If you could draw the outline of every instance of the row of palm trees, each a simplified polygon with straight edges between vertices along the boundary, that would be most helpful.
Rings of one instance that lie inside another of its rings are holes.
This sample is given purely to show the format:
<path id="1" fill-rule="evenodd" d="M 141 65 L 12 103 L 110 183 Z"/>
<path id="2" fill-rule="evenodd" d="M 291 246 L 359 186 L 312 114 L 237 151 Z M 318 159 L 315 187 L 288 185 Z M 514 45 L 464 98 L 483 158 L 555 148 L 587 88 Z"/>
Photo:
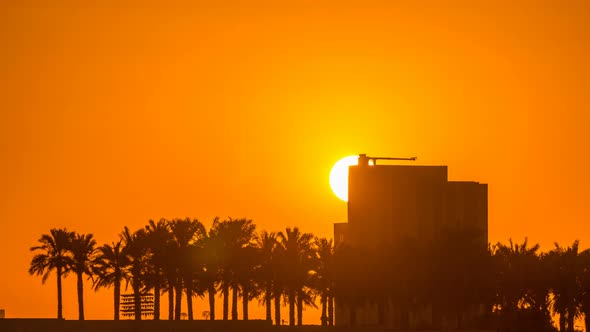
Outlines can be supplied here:
<path id="1" fill-rule="evenodd" d="M 43 283 L 54 270 L 57 276 L 58 318 L 62 318 L 62 278 L 71 273 L 76 275 L 80 319 L 84 319 L 83 281 L 90 279 L 95 290 L 113 287 L 114 319 L 119 320 L 120 294 L 123 287 L 130 287 L 134 296 L 135 319 L 141 319 L 141 294 L 154 293 L 154 319 L 160 319 L 160 295 L 168 295 L 168 319 L 181 319 L 181 304 L 186 301 L 189 319 L 194 319 L 192 302 L 195 297 L 206 298 L 209 303 L 209 319 L 215 320 L 215 301 L 221 293 L 224 320 L 238 320 L 239 300 L 242 305 L 242 319 L 248 319 L 248 303 L 255 299 L 265 305 L 266 320 L 281 324 L 281 306 L 288 305 L 289 325 L 302 325 L 303 310 L 307 306 L 321 305 L 321 325 L 334 325 L 334 296 L 350 310 L 350 325 L 356 325 L 356 312 L 367 303 L 377 306 L 379 323 L 383 324 L 388 303 L 401 309 L 401 318 L 407 322 L 410 313 L 429 307 L 438 310 L 436 316 L 453 317 L 459 327 L 492 326 L 505 331 L 555 331 L 551 317 L 558 317 L 559 332 L 574 332 L 576 319 L 584 317 L 586 327 L 590 329 L 590 250 L 581 251 L 577 240 L 565 248 L 557 244 L 549 252 L 540 252 L 538 244 L 508 242 L 485 246 L 477 232 L 470 230 L 441 232 L 437 238 L 427 244 L 416 239 L 401 240 L 382 246 L 378 244 L 354 248 L 343 245 L 334 250 L 332 241 L 292 228 L 276 233 L 257 231 L 254 222 L 246 219 L 215 219 L 208 230 L 196 219 L 161 219 L 133 232 L 125 227 L 118 241 L 98 247 L 91 234 L 78 234 L 65 229 L 53 229 L 39 238 L 39 245 L 30 249 L 37 253 L 31 261 L 29 273 L 43 276 Z"/>
<path id="2" fill-rule="evenodd" d="M 258 232 L 254 223 L 247 219 L 215 219 L 209 231 L 198 219 L 150 220 L 144 228 L 133 231 L 125 226 L 118 241 L 98 246 L 91 234 L 81 234 L 65 229 L 52 229 L 38 240 L 39 245 L 30 249 L 36 253 L 31 262 L 29 274 L 43 276 L 43 283 L 54 270 L 57 276 L 58 307 L 56 316 L 62 320 L 62 279 L 72 272 L 77 278 L 79 319 L 84 320 L 84 280 L 91 280 L 94 290 L 113 287 L 114 319 L 118 321 L 122 287 L 130 287 L 134 297 L 134 318 L 139 321 L 142 317 L 141 306 L 141 294 L 154 293 L 154 319 L 159 321 L 161 313 L 160 296 L 166 293 L 168 297 L 168 319 L 181 319 L 181 305 L 185 299 L 188 310 L 188 320 L 194 320 L 192 300 L 196 297 L 208 298 L 209 306 L 209 319 L 215 320 L 215 303 L 217 295 L 221 293 L 223 304 L 223 320 L 230 319 L 230 295 L 231 299 L 231 320 L 238 320 L 238 301 L 242 300 L 242 319 L 248 320 L 248 303 L 255 298 L 266 306 L 266 320 L 272 321 L 274 310 L 274 320 L 277 325 L 281 323 L 281 307 L 285 302 L 289 306 L 289 325 L 302 325 L 304 306 L 316 306 L 316 298 L 321 298 L 322 316 L 322 325 L 333 325 L 333 292 L 332 263 L 334 251 L 332 241 L 301 232 L 296 226 L 277 233 L 264 231 Z"/>
<path id="3" fill-rule="evenodd" d="M 585 330 L 590 331 L 590 250 L 580 250 L 579 241 L 575 241 L 569 246 L 564 247 L 555 242 L 553 249 L 547 252 L 540 252 L 538 243 L 530 247 L 526 238 L 523 243 L 518 244 L 511 241 L 507 244 L 498 244 L 490 248 L 493 269 L 497 292 L 492 302 L 497 315 L 505 315 L 505 321 L 522 321 L 525 316 L 531 324 L 539 324 L 534 327 L 538 330 L 554 330 L 551 318 L 551 314 L 559 316 L 558 327 L 561 332 L 576 332 L 575 321 L 579 318 L 584 318 Z"/>
<path id="4" fill-rule="evenodd" d="M 414 239 L 401 240 L 392 245 L 357 248 L 342 246 L 336 248 L 333 267 L 333 292 L 339 300 L 350 308 L 349 325 L 356 325 L 356 309 L 370 304 L 377 308 L 378 324 L 384 325 L 384 308 L 392 305 L 400 311 L 401 323 L 395 327 L 404 330 L 410 329 L 409 316 L 413 313 L 428 312 L 432 319 L 420 326 L 412 326 L 419 329 L 441 328 L 442 322 L 452 321 L 455 328 L 494 328 L 500 331 L 556 331 L 552 317 L 558 317 L 559 332 L 574 332 L 576 320 L 584 318 L 586 331 L 590 331 L 590 250 L 581 251 L 577 240 L 565 247 L 555 243 L 554 248 L 542 253 L 538 244 L 530 245 L 526 239 L 521 243 L 510 242 L 484 246 L 481 241 L 477 231 L 465 230 L 441 232 L 430 244 Z M 364 276 L 357 271 L 371 271 Z"/>

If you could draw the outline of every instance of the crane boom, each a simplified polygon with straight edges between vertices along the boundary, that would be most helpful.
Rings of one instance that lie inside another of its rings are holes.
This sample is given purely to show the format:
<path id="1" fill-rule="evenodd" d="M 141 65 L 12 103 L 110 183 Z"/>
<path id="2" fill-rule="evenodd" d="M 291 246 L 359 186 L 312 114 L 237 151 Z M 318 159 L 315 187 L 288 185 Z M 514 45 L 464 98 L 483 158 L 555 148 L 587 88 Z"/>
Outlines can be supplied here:
<path id="1" fill-rule="evenodd" d="M 369 165 L 369 161 L 370 163 L 372 160 L 372 164 L 375 165 L 377 164 L 377 160 L 394 160 L 409 161 L 413 161 L 417 160 L 417 157 L 406 157 L 408 158 L 400 157 L 372 157 L 368 156 L 365 154 L 359 154 L 359 165 Z"/>

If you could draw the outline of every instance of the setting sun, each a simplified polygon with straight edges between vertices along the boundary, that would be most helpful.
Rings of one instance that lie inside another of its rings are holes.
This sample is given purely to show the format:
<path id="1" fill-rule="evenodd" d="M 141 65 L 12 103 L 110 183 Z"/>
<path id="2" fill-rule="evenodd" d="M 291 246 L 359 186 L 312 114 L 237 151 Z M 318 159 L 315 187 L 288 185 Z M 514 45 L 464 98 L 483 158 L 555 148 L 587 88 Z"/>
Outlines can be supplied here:
<path id="1" fill-rule="evenodd" d="M 331 188 L 335 195 L 342 200 L 346 202 L 348 201 L 348 176 L 349 166 L 358 165 L 358 156 L 354 155 L 352 156 L 348 156 L 341 159 L 335 163 L 331 170 L 329 179 Z"/>
<path id="2" fill-rule="evenodd" d="M 268 1 L 56 1 L 0 1 L 0 67 L 0 250 L 4 253 L 0 278 L 0 332 L 69 330 L 80 329 L 120 332 L 132 326 L 118 320 L 158 320 L 152 325 L 133 325 L 144 332 L 176 329 L 281 332 L 285 325 L 301 325 L 301 331 L 329 332 L 333 328 L 410 331 L 441 330 L 492 331 L 500 327 L 522 332 L 533 331 L 581 330 L 586 318 L 590 332 L 590 192 L 590 134 L 590 0 L 572 1 Z M 570 253 L 581 257 L 580 270 L 553 275 Z M 559 313 L 555 312 L 562 276 L 569 285 Z M 527 251 L 526 270 L 510 270 L 521 251 Z M 111 258 L 115 267 L 105 264 L 110 253 L 122 259 Z M 347 248 L 332 258 L 336 245 Z"/>

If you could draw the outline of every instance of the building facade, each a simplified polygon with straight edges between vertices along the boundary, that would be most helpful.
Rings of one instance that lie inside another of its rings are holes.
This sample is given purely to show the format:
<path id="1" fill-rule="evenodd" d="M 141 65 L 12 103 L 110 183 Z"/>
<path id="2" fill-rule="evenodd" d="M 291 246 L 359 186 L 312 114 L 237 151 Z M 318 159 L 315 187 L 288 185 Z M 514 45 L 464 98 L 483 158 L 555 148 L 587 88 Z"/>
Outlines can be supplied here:
<path id="1" fill-rule="evenodd" d="M 448 168 L 443 166 L 383 165 L 369 165 L 369 158 L 361 154 L 358 165 L 349 167 L 348 222 L 335 224 L 334 235 L 336 250 L 343 245 L 367 251 L 374 255 L 381 255 L 380 262 L 387 265 L 393 254 L 405 255 L 404 263 L 394 272 L 397 276 L 412 268 L 415 257 L 411 251 L 401 250 L 399 244 L 409 242 L 425 251 L 434 250 L 434 244 L 439 243 L 444 234 L 469 230 L 469 246 L 473 246 L 475 250 L 486 250 L 488 241 L 488 214 L 487 185 L 476 182 L 464 182 L 448 181 Z M 395 307 L 395 294 L 379 307 L 372 301 L 356 305 L 354 320 L 351 324 L 351 307 L 336 297 L 336 326 L 347 326 L 355 323 L 359 325 L 383 325 L 389 328 L 427 328 L 457 325 L 458 318 L 439 317 L 435 301 L 404 313 Z M 434 258 L 426 258 L 422 255 L 420 265 L 428 268 L 435 265 Z M 473 316 L 475 313 L 468 313 L 463 316 Z M 419 293 L 419 290 L 408 290 L 412 292 Z"/>

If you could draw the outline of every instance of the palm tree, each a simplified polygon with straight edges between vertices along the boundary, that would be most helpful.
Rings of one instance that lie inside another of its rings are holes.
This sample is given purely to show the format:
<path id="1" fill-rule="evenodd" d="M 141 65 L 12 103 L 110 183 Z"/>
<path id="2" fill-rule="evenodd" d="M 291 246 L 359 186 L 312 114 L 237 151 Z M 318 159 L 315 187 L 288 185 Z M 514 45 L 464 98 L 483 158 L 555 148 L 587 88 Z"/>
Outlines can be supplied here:
<path id="1" fill-rule="evenodd" d="M 314 237 L 309 233 L 301 233 L 297 227 L 293 228 L 287 228 L 285 232 L 279 232 L 277 238 L 284 251 L 284 259 L 283 264 L 286 274 L 285 284 L 289 305 L 289 322 L 290 326 L 295 326 L 295 306 L 297 302 L 298 320 L 298 325 L 302 324 L 302 310 L 305 303 L 309 303 L 307 296 L 306 287 L 309 282 L 310 272 L 312 265 L 312 245 Z"/>
<path id="2" fill-rule="evenodd" d="M 230 245 L 231 237 L 229 234 L 229 228 L 226 221 L 221 221 L 216 217 L 210 230 L 210 238 L 214 239 L 213 245 L 214 243 L 217 253 L 217 257 L 219 277 L 219 285 L 223 299 L 223 320 L 227 321 L 229 317 L 229 290 L 233 277 L 233 273 L 231 263 Z"/>
<path id="3" fill-rule="evenodd" d="M 107 287 L 114 286 L 114 320 L 119 320 L 119 315 L 121 288 L 121 282 L 125 280 L 129 280 L 129 276 L 126 270 L 129 264 L 121 239 L 119 241 L 110 245 L 106 244 L 97 248 L 97 255 L 93 264 L 93 274 L 98 277 L 94 281 L 93 289 L 97 290 L 102 287 Z"/>
<path id="4" fill-rule="evenodd" d="M 168 294 L 168 320 L 173 320 L 175 312 L 174 307 L 175 299 L 174 295 L 177 282 L 179 277 L 176 265 L 176 250 L 172 245 L 166 249 L 166 262 L 164 274 L 165 274 L 165 287 Z"/>
<path id="5" fill-rule="evenodd" d="M 273 286 L 273 280 L 275 279 L 276 267 L 276 252 L 277 244 L 276 233 L 264 231 L 257 237 L 256 247 L 258 251 L 258 258 L 260 265 L 258 272 L 258 281 L 262 289 L 261 293 L 262 297 L 262 302 L 266 308 L 266 321 L 272 321 L 272 308 Z"/>
<path id="6" fill-rule="evenodd" d="M 198 259 L 198 246 L 202 246 L 202 243 L 207 234 L 204 226 L 199 220 L 186 218 L 185 220 L 179 219 L 173 220 L 170 224 L 170 229 L 177 251 L 180 275 L 179 281 L 179 285 L 184 285 L 187 297 L 188 319 L 193 320 L 192 298 L 194 293 L 193 286 L 193 278 L 197 271 L 199 264 L 196 260 Z M 177 319 L 179 319 L 182 287 L 177 287 L 177 305 L 176 309 Z"/>
<path id="7" fill-rule="evenodd" d="M 209 248 L 213 248 L 216 253 L 216 260 L 218 264 L 219 284 L 223 299 L 222 305 L 223 307 L 222 311 L 223 320 L 227 321 L 229 317 L 229 292 L 233 277 L 233 273 L 231 263 L 231 255 L 230 251 L 231 245 L 230 243 L 232 238 L 230 234 L 230 228 L 227 220 L 222 221 L 216 217 L 213 222 L 212 226 L 209 233 L 210 242 L 209 243 Z"/>
<path id="8" fill-rule="evenodd" d="M 41 251 L 41 253 L 35 255 L 32 260 L 28 272 L 32 275 L 42 275 L 42 283 L 46 282 L 52 270 L 56 270 L 57 278 L 57 319 L 63 319 L 62 304 L 62 277 L 66 276 L 68 272 L 67 267 L 71 259 L 68 255 L 68 247 L 73 233 L 64 228 L 60 229 L 50 229 L 50 234 L 43 234 L 38 241 L 40 245 L 29 248 L 32 252 Z"/>
<path id="9" fill-rule="evenodd" d="M 580 279 L 580 292 L 579 296 L 580 310 L 584 315 L 585 331 L 590 331 L 590 250 L 585 250 L 579 254 L 580 263 L 583 267 L 582 273 Z"/>
<path id="10" fill-rule="evenodd" d="M 126 258 L 129 262 L 128 272 L 130 275 L 134 298 L 134 316 L 135 320 L 142 320 L 141 301 L 141 291 L 144 280 L 144 273 L 149 260 L 149 252 L 146 243 L 146 234 L 144 229 L 140 229 L 132 233 L 126 225 L 120 236 L 125 246 L 125 250 Z"/>
<path id="11" fill-rule="evenodd" d="M 172 238 L 169 227 L 168 222 L 163 218 L 156 222 L 149 220 L 145 228 L 146 232 L 146 239 L 150 254 L 148 274 L 146 281 L 147 286 L 154 289 L 154 320 L 160 320 L 160 294 L 163 288 L 167 288 L 169 293 L 170 305 L 173 303 L 173 288 L 166 287 L 167 276 L 166 272 L 175 269 L 172 252 Z"/>
<path id="12" fill-rule="evenodd" d="M 219 258 L 218 254 L 219 250 L 219 240 L 213 236 L 215 235 L 210 231 L 203 240 L 203 247 L 201 251 L 201 257 L 200 261 L 204 263 L 202 267 L 198 272 L 199 274 L 198 278 L 200 281 L 202 288 L 208 293 L 209 311 L 209 320 L 215 320 L 215 307 L 216 285 L 218 280 L 219 268 Z"/>
<path id="13" fill-rule="evenodd" d="M 281 318 L 281 307 L 282 305 L 281 300 L 285 295 L 286 297 L 285 288 L 287 276 L 286 270 L 288 268 L 284 262 L 285 252 L 283 246 L 279 245 L 277 238 L 277 243 L 273 253 L 271 264 L 272 270 L 272 294 L 274 298 L 274 307 L 275 325 L 280 326 L 282 321 Z"/>
<path id="14" fill-rule="evenodd" d="M 546 279 L 547 273 L 543 258 L 538 254 L 539 244 L 529 246 L 527 237 L 522 244 L 516 244 L 510 238 L 509 245 L 498 243 L 492 247 L 492 263 L 494 273 L 495 299 L 494 304 L 496 314 L 501 320 L 503 326 L 507 328 L 516 328 L 525 324 L 534 324 L 536 330 L 549 329 L 551 325 L 551 317 L 548 310 L 549 292 L 548 283 Z M 529 276 L 538 276 L 533 279 Z"/>
<path id="15" fill-rule="evenodd" d="M 79 320 L 84 320 L 84 310 L 83 287 L 83 278 L 84 274 L 92 278 L 92 264 L 95 251 L 96 242 L 94 239 L 92 234 L 83 234 L 73 233 L 70 242 L 69 251 L 71 252 L 72 258 L 68 268 L 77 275 L 77 290 L 78 300 Z"/>
<path id="16" fill-rule="evenodd" d="M 539 244 L 536 244 L 531 247 L 528 246 L 528 240 L 526 237 L 522 244 L 516 244 L 509 238 L 509 245 L 505 245 L 501 243 L 497 243 L 494 249 L 494 254 L 497 258 L 497 262 L 496 271 L 499 275 L 499 296 L 498 301 L 503 310 L 516 310 L 521 300 L 527 298 L 528 290 L 528 276 L 532 271 L 534 265 L 538 259 Z"/>
<path id="17" fill-rule="evenodd" d="M 178 283 L 180 278 L 178 250 L 177 246 L 172 237 L 170 226 L 170 221 L 163 218 L 156 222 L 150 221 L 146 227 L 147 239 L 150 254 L 151 275 L 147 279 L 149 286 L 154 288 L 154 319 L 159 319 L 160 303 L 160 291 L 155 288 L 164 288 L 168 294 L 168 320 L 174 320 L 175 316 L 175 299 L 174 294 L 176 289 L 178 293 L 177 300 L 181 300 L 182 289 L 177 289 L 183 285 Z M 178 311 L 177 319 L 180 319 L 180 303 L 177 303 Z"/>
<path id="18" fill-rule="evenodd" d="M 240 286 L 236 275 L 244 253 L 244 248 L 253 245 L 255 233 L 255 225 L 252 220 L 244 219 L 230 219 L 222 221 L 215 219 L 211 229 L 211 235 L 219 241 L 218 247 L 219 251 L 220 285 L 223 296 L 223 319 L 228 320 L 229 291 L 232 290 L 232 320 L 237 320 L 238 316 L 237 303 Z"/>
<path id="19" fill-rule="evenodd" d="M 314 282 L 315 286 L 321 297 L 321 326 L 333 325 L 333 320 L 328 318 L 333 316 L 333 260 L 334 250 L 332 241 L 325 238 L 316 238 L 315 241 L 316 246 L 315 249 L 315 275 Z M 330 313 L 326 312 L 329 306 Z"/>
<path id="20" fill-rule="evenodd" d="M 551 291 L 553 295 L 552 302 L 552 307 L 555 313 L 560 314 L 560 331 L 565 332 L 567 327 L 567 332 L 574 332 L 574 322 L 576 317 L 580 315 L 579 305 L 581 289 L 580 288 L 580 280 L 584 272 L 584 265 L 579 253 L 579 242 L 577 239 L 570 247 L 564 248 L 555 242 L 555 248 L 548 253 L 546 259 L 551 272 Z"/>
<path id="21" fill-rule="evenodd" d="M 235 270 L 236 282 L 241 289 L 242 301 L 242 313 L 243 311 L 242 320 L 249 320 L 249 310 L 248 306 L 251 299 L 256 297 L 260 294 L 258 286 L 256 283 L 256 274 L 258 273 L 259 265 L 257 257 L 257 248 L 253 245 L 249 245 L 241 249 L 239 264 L 238 263 Z"/>
<path id="22" fill-rule="evenodd" d="M 303 323 L 303 311 L 304 307 L 309 306 L 314 307 L 312 308 L 317 308 L 316 304 L 316 298 L 312 288 L 310 287 L 312 283 L 309 277 L 304 283 L 309 286 L 305 286 L 299 289 L 296 293 L 297 318 L 297 325 L 302 327 Z"/>

